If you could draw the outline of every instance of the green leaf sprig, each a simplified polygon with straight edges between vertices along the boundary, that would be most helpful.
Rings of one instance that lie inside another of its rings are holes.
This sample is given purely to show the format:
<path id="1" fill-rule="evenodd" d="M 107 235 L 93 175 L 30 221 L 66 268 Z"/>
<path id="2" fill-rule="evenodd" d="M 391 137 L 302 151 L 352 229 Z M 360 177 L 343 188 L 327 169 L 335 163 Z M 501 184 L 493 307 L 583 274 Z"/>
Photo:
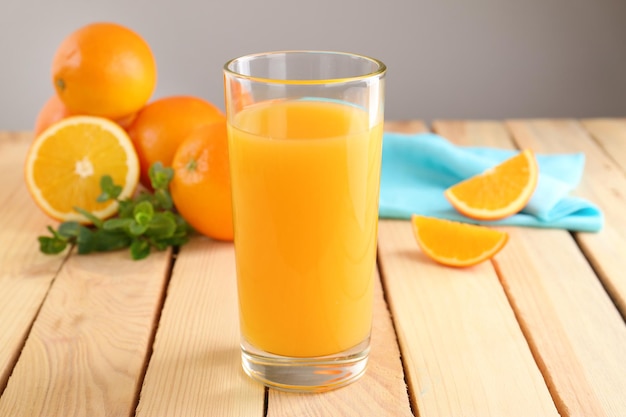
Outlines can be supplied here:
<path id="1" fill-rule="evenodd" d="M 75 244 L 79 254 L 112 251 L 130 247 L 131 257 L 136 260 L 143 259 L 149 255 L 152 249 L 163 250 L 170 246 L 183 246 L 194 231 L 189 225 L 175 210 L 169 190 L 169 185 L 173 177 L 173 170 L 157 162 L 150 167 L 149 175 L 153 189 L 152 193 L 144 191 L 135 197 L 122 200 L 118 199 L 123 187 L 115 184 L 110 176 L 106 175 L 101 178 L 100 184 L 102 192 L 96 201 L 103 202 L 111 200 L 118 200 L 119 210 L 115 217 L 105 220 L 100 219 L 82 208 L 73 208 L 92 222 L 93 226 L 86 226 L 74 221 L 61 222 L 57 230 L 48 225 L 51 236 L 38 236 L 41 252 L 48 254 L 59 254 L 69 245 Z"/>

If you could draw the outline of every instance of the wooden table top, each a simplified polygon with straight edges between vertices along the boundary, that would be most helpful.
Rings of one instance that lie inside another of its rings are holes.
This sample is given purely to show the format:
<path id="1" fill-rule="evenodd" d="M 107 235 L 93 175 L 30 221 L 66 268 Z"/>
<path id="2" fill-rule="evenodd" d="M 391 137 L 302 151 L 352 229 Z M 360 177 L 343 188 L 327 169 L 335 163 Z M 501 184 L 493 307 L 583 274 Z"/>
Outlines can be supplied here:
<path id="1" fill-rule="evenodd" d="M 0 132 L 0 416 L 126 416 L 386 416 L 455 417 L 626 416 L 626 119 L 579 120 L 437 121 L 431 129 L 456 143 L 511 148 L 530 148 L 539 153 L 584 152 L 587 157 L 584 176 L 575 194 L 590 199 L 604 210 L 606 224 L 600 233 L 575 233 L 551 229 L 506 228 L 511 237 L 505 249 L 492 260 L 464 270 L 436 265 L 419 252 L 408 221 L 381 220 L 379 231 L 379 263 L 370 364 L 365 377 L 348 387 L 322 394 L 290 394 L 267 389 L 246 377 L 241 369 L 233 245 L 197 237 L 175 254 L 170 251 L 154 253 L 145 261 L 131 261 L 126 251 L 82 256 L 69 252 L 56 256 L 40 255 L 36 240 L 50 222 L 33 204 L 23 184 L 23 161 L 32 136 L 29 132 Z M 421 122 L 388 122 L 388 130 L 413 132 L 427 129 Z"/>

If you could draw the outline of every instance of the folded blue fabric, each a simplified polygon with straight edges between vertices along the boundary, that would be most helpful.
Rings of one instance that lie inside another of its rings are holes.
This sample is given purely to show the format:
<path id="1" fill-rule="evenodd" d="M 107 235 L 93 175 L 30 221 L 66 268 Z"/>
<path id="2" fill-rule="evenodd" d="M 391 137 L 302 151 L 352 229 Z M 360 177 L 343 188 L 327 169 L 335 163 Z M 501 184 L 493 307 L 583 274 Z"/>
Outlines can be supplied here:
<path id="1" fill-rule="evenodd" d="M 384 133 L 380 201 L 380 218 L 408 219 L 413 213 L 460 221 L 496 225 L 508 225 L 566 229 L 574 231 L 599 231 L 603 224 L 603 215 L 599 208 L 587 200 L 568 195 L 580 182 L 584 167 L 584 154 L 536 155 L 540 173 L 536 190 L 526 207 L 519 213 L 499 221 L 477 221 L 466 217 L 455 210 L 444 196 L 444 190 L 462 180 L 483 172 L 487 169 L 515 155 L 517 151 L 489 148 L 456 146 L 441 136 L 429 133 L 412 134 Z"/>

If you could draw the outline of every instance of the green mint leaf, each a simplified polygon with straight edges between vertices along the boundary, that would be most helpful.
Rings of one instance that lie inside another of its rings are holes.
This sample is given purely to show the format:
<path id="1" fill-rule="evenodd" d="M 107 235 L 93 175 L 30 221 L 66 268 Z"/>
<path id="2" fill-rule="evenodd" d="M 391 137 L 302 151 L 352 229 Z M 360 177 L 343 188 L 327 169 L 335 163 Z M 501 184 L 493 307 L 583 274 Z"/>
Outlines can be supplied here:
<path id="1" fill-rule="evenodd" d="M 168 244 L 165 240 L 159 240 L 157 241 L 152 241 L 151 243 L 155 249 L 156 248 L 158 251 L 162 251 L 166 249 L 168 249 L 166 248 L 172 245 Z"/>
<path id="2" fill-rule="evenodd" d="M 177 223 L 177 230 L 176 234 L 178 234 L 191 235 L 194 231 L 194 230 L 191 226 L 182 216 L 176 214 L 175 219 Z"/>
<path id="3" fill-rule="evenodd" d="M 81 214 L 93 223 L 95 227 L 100 228 L 102 227 L 103 221 L 86 210 L 83 209 L 78 207 L 74 207 L 74 210 Z"/>
<path id="4" fill-rule="evenodd" d="M 58 236 L 59 236 L 65 239 L 74 239 L 78 236 L 81 225 L 75 221 L 65 221 L 60 224 L 58 228 Z"/>
<path id="5" fill-rule="evenodd" d="M 102 192 L 97 199 L 98 202 L 105 202 L 111 200 L 117 199 L 121 193 L 123 189 L 121 186 L 114 184 L 112 177 L 108 175 L 106 175 L 101 178 L 100 184 Z"/>
<path id="6" fill-rule="evenodd" d="M 154 214 L 154 208 L 151 202 L 147 201 L 142 201 L 134 207 L 133 214 L 134 219 L 137 224 L 143 226 L 147 226 L 153 218 Z"/>
<path id="7" fill-rule="evenodd" d="M 100 203 L 103 203 L 108 201 L 112 199 L 111 195 L 105 192 L 103 192 L 97 197 L 96 201 Z"/>
<path id="8" fill-rule="evenodd" d="M 103 230 L 109 231 L 113 231 L 124 232 L 129 230 L 131 224 L 134 222 L 132 218 L 121 218 L 113 218 L 106 220 L 103 224 Z"/>
<path id="9" fill-rule="evenodd" d="M 179 215 L 174 215 L 174 219 L 176 222 L 176 229 L 172 237 L 183 237 L 192 235 L 194 232 L 193 228 Z"/>
<path id="10" fill-rule="evenodd" d="M 63 240 L 63 236 L 62 236 L 54 229 L 50 226 L 47 226 L 47 229 L 55 239 Z"/>
<path id="11" fill-rule="evenodd" d="M 174 172 L 172 168 L 168 167 L 164 167 L 160 161 L 156 161 L 149 169 L 149 175 L 152 187 L 156 190 L 161 189 L 167 189 L 172 178 L 173 178 Z"/>
<path id="12" fill-rule="evenodd" d="M 77 244 L 77 249 L 79 254 L 87 254 L 93 252 L 96 245 L 95 235 L 93 231 L 87 227 L 80 225 L 79 231 L 76 242 Z"/>
<path id="13" fill-rule="evenodd" d="M 132 221 L 129 226 L 128 231 L 131 236 L 136 237 L 140 236 L 144 234 L 148 228 L 148 224 L 144 225 L 139 224 L 135 221 Z"/>
<path id="14" fill-rule="evenodd" d="M 94 242 L 94 251 L 103 252 L 117 250 L 128 247 L 131 243 L 131 238 L 126 233 L 115 230 L 114 231 L 102 229 L 95 231 L 93 238 Z"/>
<path id="15" fill-rule="evenodd" d="M 156 189 L 154 193 L 155 206 L 159 207 L 160 209 L 167 210 L 171 210 L 173 207 L 173 201 L 169 192 L 165 189 Z"/>
<path id="16" fill-rule="evenodd" d="M 39 236 L 38 239 L 40 246 L 40 251 L 45 254 L 49 254 L 51 255 L 61 253 L 67 246 L 67 241 L 56 238 L 57 237 Z"/>
<path id="17" fill-rule="evenodd" d="M 163 244 L 167 247 L 168 246 L 173 246 L 178 247 L 182 246 L 188 242 L 190 238 L 188 235 L 178 236 L 177 237 L 176 235 L 169 238 L 163 239 L 158 242 L 162 244 Z"/>
<path id="18" fill-rule="evenodd" d="M 150 251 L 150 244 L 146 241 L 142 239 L 134 239 L 130 245 L 130 250 L 132 259 L 137 260 L 144 259 L 149 255 Z"/>
<path id="19" fill-rule="evenodd" d="M 171 235 L 173 236 L 160 240 L 170 246 L 182 246 L 188 242 L 190 237 L 194 231 L 192 227 L 180 216 L 174 215 L 176 222 L 177 226 L 175 232 Z"/>
<path id="20" fill-rule="evenodd" d="M 125 199 L 127 200 L 123 200 L 119 201 L 119 207 L 118 214 L 117 216 L 121 218 L 128 218 L 132 217 L 132 215 L 136 202 L 130 199 Z"/>
<path id="21" fill-rule="evenodd" d="M 154 239 L 163 239 L 171 237 L 175 232 L 177 228 L 176 220 L 173 217 L 173 213 L 169 212 L 165 212 L 161 213 L 156 213 L 149 224 L 145 234 L 150 237 Z"/>

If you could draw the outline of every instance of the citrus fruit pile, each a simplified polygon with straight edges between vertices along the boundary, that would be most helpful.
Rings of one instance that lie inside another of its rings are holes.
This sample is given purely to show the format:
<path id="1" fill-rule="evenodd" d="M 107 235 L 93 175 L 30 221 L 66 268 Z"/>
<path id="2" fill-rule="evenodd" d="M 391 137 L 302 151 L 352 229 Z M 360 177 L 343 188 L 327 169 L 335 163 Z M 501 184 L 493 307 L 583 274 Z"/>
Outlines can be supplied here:
<path id="1" fill-rule="evenodd" d="M 157 81 L 156 61 L 148 42 L 136 32 L 120 24 L 99 22 L 89 24 L 74 31 L 62 41 L 55 52 L 51 67 L 52 82 L 55 92 L 39 111 L 34 126 L 35 138 L 28 152 L 25 167 L 26 185 L 35 202 L 50 217 L 60 222 L 74 221 L 87 225 L 117 215 L 122 200 L 136 198 L 140 193 L 156 191 L 148 170 L 158 161 L 167 168 L 175 166 L 175 172 L 168 185 L 172 188 L 171 197 L 176 210 L 195 230 L 212 238 L 229 241 L 233 239 L 227 140 L 225 116 L 215 105 L 198 97 L 182 95 L 163 97 L 152 101 Z M 114 199 L 101 199 L 101 180 L 106 175 L 121 190 Z"/>
<path id="2" fill-rule="evenodd" d="M 533 152 L 527 149 L 480 174 L 460 182 L 445 190 L 444 195 L 456 210 L 471 219 L 480 220 L 500 220 L 515 214 L 524 208 L 533 194 L 538 181 L 539 171 Z M 491 258 L 503 248 L 508 240 L 508 233 L 483 226 L 452 221 L 429 217 L 413 215 L 411 220 L 416 241 L 426 255 L 437 262 L 449 266 L 459 267 L 472 266 Z"/>

